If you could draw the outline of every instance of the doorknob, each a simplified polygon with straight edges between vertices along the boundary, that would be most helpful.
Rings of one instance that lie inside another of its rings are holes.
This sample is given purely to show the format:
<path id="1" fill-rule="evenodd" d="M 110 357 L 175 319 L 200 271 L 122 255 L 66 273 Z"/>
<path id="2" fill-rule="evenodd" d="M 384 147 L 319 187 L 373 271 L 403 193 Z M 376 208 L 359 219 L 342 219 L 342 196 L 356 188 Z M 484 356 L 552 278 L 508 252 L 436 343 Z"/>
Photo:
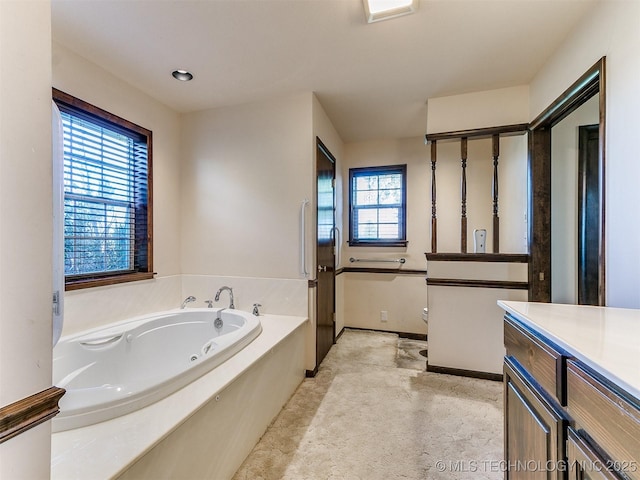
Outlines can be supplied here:
<path id="1" fill-rule="evenodd" d="M 327 270 L 327 266 L 319 265 L 318 266 L 318 272 L 326 272 Z"/>

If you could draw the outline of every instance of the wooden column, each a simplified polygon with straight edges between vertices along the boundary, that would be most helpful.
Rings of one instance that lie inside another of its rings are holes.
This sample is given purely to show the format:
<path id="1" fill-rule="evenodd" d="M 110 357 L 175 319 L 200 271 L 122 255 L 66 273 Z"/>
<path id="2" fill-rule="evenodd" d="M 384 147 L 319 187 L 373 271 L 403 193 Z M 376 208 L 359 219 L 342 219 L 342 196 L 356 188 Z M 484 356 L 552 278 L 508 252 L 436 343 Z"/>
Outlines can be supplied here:
<path id="1" fill-rule="evenodd" d="M 431 183 L 431 198 L 432 208 L 431 231 L 431 253 L 437 253 L 437 229 L 436 206 L 436 168 L 437 150 L 436 141 L 431 141 Z"/>
<path id="2" fill-rule="evenodd" d="M 462 168 L 461 179 L 461 253 L 467 253 L 467 226 L 466 203 L 467 192 L 466 179 L 467 153 L 467 137 L 461 137 L 461 164 Z"/>
<path id="3" fill-rule="evenodd" d="M 500 136 L 496 134 L 492 136 L 493 156 L 493 182 L 492 186 L 493 204 L 493 253 L 499 253 L 499 225 L 498 206 L 499 202 L 498 191 L 498 167 L 500 143 Z"/>

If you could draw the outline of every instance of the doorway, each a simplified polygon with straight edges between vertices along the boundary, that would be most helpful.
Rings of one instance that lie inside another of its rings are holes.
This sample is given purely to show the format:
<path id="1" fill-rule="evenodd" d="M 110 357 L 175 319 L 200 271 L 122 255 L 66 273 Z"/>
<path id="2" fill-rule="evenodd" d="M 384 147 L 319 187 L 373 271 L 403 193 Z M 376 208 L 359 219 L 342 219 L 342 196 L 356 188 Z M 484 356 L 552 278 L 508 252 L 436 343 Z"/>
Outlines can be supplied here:
<path id="1" fill-rule="evenodd" d="M 578 171 L 578 288 L 578 305 L 598 305 L 599 225 L 600 200 L 599 196 L 600 182 L 598 149 L 599 141 L 599 126 L 595 125 L 579 126 Z"/>
<path id="2" fill-rule="evenodd" d="M 529 125 L 529 149 L 530 153 L 529 170 L 529 301 L 540 302 L 556 302 L 553 284 L 578 289 L 577 284 L 580 280 L 565 280 L 552 273 L 552 240 L 554 233 L 552 213 L 554 206 L 552 200 L 552 131 L 557 125 L 591 99 L 596 102 L 597 118 L 581 125 L 596 124 L 597 136 L 591 136 L 590 144 L 592 164 L 590 168 L 598 173 L 591 176 L 590 198 L 598 197 L 598 203 L 590 201 L 570 212 L 573 218 L 581 217 L 578 210 L 587 210 L 594 216 L 583 226 L 575 226 L 575 240 L 572 244 L 573 251 L 589 250 L 589 257 L 596 260 L 588 260 L 579 252 L 575 255 L 560 257 L 556 254 L 556 259 L 589 262 L 589 267 L 584 271 L 584 276 L 589 276 L 588 285 L 590 293 L 579 297 L 577 293 L 572 299 L 561 303 L 583 303 L 604 306 L 606 302 L 605 273 L 605 230 L 606 212 L 605 199 L 605 182 L 606 83 L 605 70 L 606 60 L 604 56 L 595 64 Z M 590 233 L 579 243 L 580 232 L 588 229 Z M 583 275 L 577 269 L 572 269 L 573 279 Z M 577 182 L 578 173 L 574 173 L 573 181 Z M 574 132 L 575 144 L 579 143 Z"/>
<path id="3" fill-rule="evenodd" d="M 335 341 L 335 201 L 335 159 L 319 138 L 316 138 L 316 149 L 317 214 L 316 269 L 317 273 L 316 300 L 316 370 Z"/>

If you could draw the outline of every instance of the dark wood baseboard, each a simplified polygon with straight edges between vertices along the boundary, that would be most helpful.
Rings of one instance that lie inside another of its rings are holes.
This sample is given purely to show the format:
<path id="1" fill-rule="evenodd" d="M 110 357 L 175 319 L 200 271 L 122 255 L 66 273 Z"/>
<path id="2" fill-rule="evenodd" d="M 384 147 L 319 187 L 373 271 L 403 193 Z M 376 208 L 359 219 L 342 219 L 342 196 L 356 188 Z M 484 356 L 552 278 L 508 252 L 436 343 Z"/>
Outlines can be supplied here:
<path id="1" fill-rule="evenodd" d="M 352 330 L 366 331 L 373 332 L 387 333 L 396 334 L 401 338 L 405 338 L 414 340 L 427 341 L 427 334 L 419 334 L 407 332 L 402 332 L 386 330 L 355 327 L 344 327 L 343 331 L 347 329 Z"/>
<path id="2" fill-rule="evenodd" d="M 8 440 L 52 418 L 59 413 L 59 408 L 58 403 L 61 397 L 65 394 L 65 389 L 53 386 L 45 390 L 0 408 L 0 443 Z"/>
<path id="3" fill-rule="evenodd" d="M 426 284 L 432 286 L 445 286 L 462 287 L 485 288 L 503 289 L 528 290 L 529 286 L 528 282 L 503 281 L 495 280 L 481 280 L 459 279 L 429 278 L 426 278 Z"/>
<path id="4" fill-rule="evenodd" d="M 529 254 L 508 254 L 484 253 L 480 254 L 476 253 L 433 253 L 425 252 L 425 254 L 427 261 L 441 261 L 476 262 L 491 262 L 514 263 L 528 263 L 529 259 Z"/>
<path id="5" fill-rule="evenodd" d="M 427 363 L 427 372 L 437 373 L 475 378 L 503 382 L 503 375 L 501 374 L 491 373 L 485 372 L 454 368 L 431 365 Z"/>
<path id="6" fill-rule="evenodd" d="M 318 369 L 317 365 L 313 370 L 305 370 L 305 377 L 308 378 L 313 378 L 317 375 Z"/>

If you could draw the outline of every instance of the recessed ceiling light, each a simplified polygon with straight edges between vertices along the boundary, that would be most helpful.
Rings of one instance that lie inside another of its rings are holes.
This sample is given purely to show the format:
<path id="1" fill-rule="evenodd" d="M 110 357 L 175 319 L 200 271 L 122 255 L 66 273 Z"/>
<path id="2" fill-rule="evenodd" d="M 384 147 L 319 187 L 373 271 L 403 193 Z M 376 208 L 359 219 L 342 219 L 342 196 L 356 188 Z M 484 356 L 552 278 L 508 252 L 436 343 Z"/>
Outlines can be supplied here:
<path id="1" fill-rule="evenodd" d="M 363 0 L 366 17 L 368 23 L 371 23 L 396 17 L 413 13 L 418 9 L 418 0 Z"/>
<path id="2" fill-rule="evenodd" d="M 173 70 L 172 74 L 174 78 L 180 81 L 189 81 L 193 79 L 193 75 L 189 72 L 186 70 L 179 69 L 174 71 Z"/>

